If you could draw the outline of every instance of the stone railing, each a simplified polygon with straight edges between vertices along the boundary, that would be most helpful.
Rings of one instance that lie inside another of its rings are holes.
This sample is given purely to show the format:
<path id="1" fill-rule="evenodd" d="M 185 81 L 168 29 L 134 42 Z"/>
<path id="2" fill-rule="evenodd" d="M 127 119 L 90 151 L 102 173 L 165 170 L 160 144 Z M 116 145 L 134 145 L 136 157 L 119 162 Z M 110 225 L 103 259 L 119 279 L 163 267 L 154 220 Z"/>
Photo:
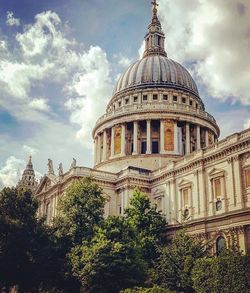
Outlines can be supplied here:
<path id="1" fill-rule="evenodd" d="M 126 105 L 122 107 L 118 108 L 111 112 L 107 113 L 102 116 L 97 120 L 96 125 L 97 126 L 106 120 L 112 117 L 112 119 L 115 118 L 122 116 L 127 113 L 131 114 L 138 113 L 147 111 L 148 112 L 155 112 L 159 111 L 172 113 L 176 112 L 184 114 L 194 115 L 207 120 L 215 124 L 216 124 L 216 121 L 213 116 L 208 113 L 204 111 L 187 105 L 177 104 L 168 104 L 158 103 L 154 102 L 156 103 L 135 104 L 131 105 Z"/>

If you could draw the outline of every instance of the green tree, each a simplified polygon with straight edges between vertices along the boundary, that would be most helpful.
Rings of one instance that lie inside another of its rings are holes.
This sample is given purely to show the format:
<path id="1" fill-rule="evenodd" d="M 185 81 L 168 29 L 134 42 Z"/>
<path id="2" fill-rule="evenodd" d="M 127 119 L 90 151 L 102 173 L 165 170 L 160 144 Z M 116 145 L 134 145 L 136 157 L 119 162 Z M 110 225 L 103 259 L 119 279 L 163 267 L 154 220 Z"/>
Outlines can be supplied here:
<path id="1" fill-rule="evenodd" d="M 103 219 L 105 200 L 102 194 L 102 190 L 89 176 L 76 181 L 70 185 L 66 191 L 66 193 L 59 202 L 58 211 L 58 216 L 55 218 L 53 226 L 55 233 L 55 238 L 58 256 L 59 256 L 58 260 L 61 264 L 58 273 L 62 279 L 61 284 L 64 288 L 64 292 L 79 292 L 80 288 L 80 283 L 72 274 L 72 265 L 70 257 L 71 251 L 76 249 L 84 241 L 90 241 L 94 236 L 96 227 L 102 223 Z"/>
<path id="2" fill-rule="evenodd" d="M 82 243 L 83 240 L 89 240 L 93 237 L 95 228 L 96 226 L 100 225 L 103 219 L 105 200 L 102 194 L 102 190 L 89 176 L 76 181 L 69 187 L 59 203 L 58 216 L 55 220 L 54 226 L 56 229 L 57 237 L 66 238 L 65 241 L 68 241 L 69 248 L 73 247 Z"/>
<path id="3" fill-rule="evenodd" d="M 156 286 L 152 287 L 154 288 L 139 288 L 127 289 L 123 291 L 119 292 L 122 293 L 176 293 L 176 291 L 170 291 L 169 289 L 163 288 Z"/>
<path id="4" fill-rule="evenodd" d="M 197 260 L 192 272 L 192 277 L 194 285 L 193 287 L 197 293 L 218 293 L 216 292 L 225 293 L 241 293 L 250 292 L 250 286 L 249 282 L 250 278 L 250 260 L 249 256 L 243 256 L 235 251 L 225 251 L 219 257 L 215 258 L 205 258 Z"/>
<path id="5" fill-rule="evenodd" d="M 158 282 L 164 287 L 180 292 L 194 292 L 193 288 L 193 282 L 191 277 L 191 273 L 194 266 L 196 260 L 206 256 L 208 252 L 207 251 L 205 246 L 200 241 L 196 240 L 191 236 L 187 234 L 185 229 L 183 227 L 177 234 L 173 239 L 170 245 L 167 246 L 160 249 L 160 255 L 157 261 L 155 266 L 156 272 L 158 276 Z"/>
<path id="6" fill-rule="evenodd" d="M 14 188 L 4 188 L 0 193 L 0 286 L 18 286 L 19 290 L 33 290 L 36 292 L 40 288 L 51 286 L 54 281 L 55 273 L 53 269 L 55 262 L 52 251 L 53 244 L 51 232 L 48 228 L 43 225 L 43 221 L 37 219 L 36 215 L 37 211 L 38 203 L 32 196 L 31 191 L 21 190 L 21 191 Z"/>
<path id="7" fill-rule="evenodd" d="M 98 292 L 117 293 L 122 289 L 142 284 L 145 277 L 145 264 L 141 256 L 141 252 L 134 244 L 131 238 L 133 234 L 130 227 L 123 217 L 109 217 L 105 222 L 104 227 L 99 228 L 95 236 L 90 242 L 84 241 L 82 245 L 74 248 L 70 256 L 74 273 L 81 282 L 84 289 L 85 289 L 89 292 Z"/>
<path id="8" fill-rule="evenodd" d="M 134 232 L 134 238 L 136 245 L 141 247 L 144 259 L 148 262 L 149 266 L 151 266 L 153 261 L 157 256 L 157 246 L 164 244 L 166 240 L 165 234 L 166 226 L 166 222 L 165 218 L 161 213 L 157 211 L 156 205 L 152 206 L 150 200 L 147 195 L 141 192 L 137 189 L 135 189 L 128 208 L 126 209 L 125 214 L 126 219 L 132 228 Z"/>

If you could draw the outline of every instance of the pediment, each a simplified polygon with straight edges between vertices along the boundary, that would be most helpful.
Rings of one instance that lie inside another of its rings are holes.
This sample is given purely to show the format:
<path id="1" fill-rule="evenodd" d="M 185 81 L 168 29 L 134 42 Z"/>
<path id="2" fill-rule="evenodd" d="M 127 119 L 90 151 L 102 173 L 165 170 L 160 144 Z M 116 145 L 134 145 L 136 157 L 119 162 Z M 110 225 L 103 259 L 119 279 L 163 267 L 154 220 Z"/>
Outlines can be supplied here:
<path id="1" fill-rule="evenodd" d="M 226 171 L 222 169 L 214 168 L 208 173 L 208 174 L 210 178 L 218 177 L 222 177 L 225 176 Z"/>
<path id="2" fill-rule="evenodd" d="M 192 181 L 190 181 L 186 179 L 182 179 L 179 183 L 178 185 L 180 189 L 190 187 L 192 186 Z"/>
<path id="3" fill-rule="evenodd" d="M 153 197 L 156 198 L 163 197 L 164 195 L 164 191 L 160 189 L 156 189 L 153 193 Z"/>
<path id="4" fill-rule="evenodd" d="M 243 167 L 249 167 L 250 165 L 250 152 L 247 153 L 242 156 L 242 163 Z"/>
<path id="5" fill-rule="evenodd" d="M 45 175 L 41 180 L 36 191 L 36 194 L 38 194 L 44 191 L 47 191 L 48 189 L 56 184 L 57 184 L 57 177 L 54 175 Z"/>

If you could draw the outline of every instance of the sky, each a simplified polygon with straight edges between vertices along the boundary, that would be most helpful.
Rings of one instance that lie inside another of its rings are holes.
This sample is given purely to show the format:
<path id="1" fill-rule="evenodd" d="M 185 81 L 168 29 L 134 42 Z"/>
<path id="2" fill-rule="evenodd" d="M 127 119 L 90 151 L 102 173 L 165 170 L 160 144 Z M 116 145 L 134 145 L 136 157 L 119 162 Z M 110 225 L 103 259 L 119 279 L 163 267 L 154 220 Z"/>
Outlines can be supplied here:
<path id="1" fill-rule="evenodd" d="M 104 114 L 106 105 L 112 96 L 112 91 L 119 76 L 130 64 L 140 58 L 143 47 L 143 40 L 151 15 L 151 0 L 44 0 L 40 1 L 30 0 L 0 0 L 0 187 L 15 185 L 31 154 L 38 178 L 47 172 L 47 160 L 52 158 L 56 172 L 61 161 L 66 172 L 73 158 L 77 159 L 77 165 L 89 167 L 93 166 L 93 146 L 91 132 L 98 117 Z M 250 0 L 159 0 L 159 17 L 166 35 L 166 49 L 168 56 L 186 67 L 195 79 L 207 111 L 215 117 L 221 130 L 221 139 L 230 134 L 241 131 L 250 126 Z"/>

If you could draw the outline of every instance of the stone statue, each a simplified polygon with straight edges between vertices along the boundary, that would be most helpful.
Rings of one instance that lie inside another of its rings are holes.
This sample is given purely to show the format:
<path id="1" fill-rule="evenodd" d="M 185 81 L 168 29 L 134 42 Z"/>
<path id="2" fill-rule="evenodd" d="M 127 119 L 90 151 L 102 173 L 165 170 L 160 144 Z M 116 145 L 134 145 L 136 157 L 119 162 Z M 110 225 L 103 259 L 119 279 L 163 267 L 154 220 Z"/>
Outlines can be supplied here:
<path id="1" fill-rule="evenodd" d="M 59 176 L 63 176 L 63 167 L 61 162 L 59 165 L 58 172 L 59 170 Z"/>
<path id="2" fill-rule="evenodd" d="M 50 175 L 54 175 L 53 161 L 50 159 L 48 159 L 48 174 Z"/>
<path id="3" fill-rule="evenodd" d="M 76 159 L 74 157 L 73 160 L 71 164 L 70 169 L 77 167 L 76 166 Z"/>

